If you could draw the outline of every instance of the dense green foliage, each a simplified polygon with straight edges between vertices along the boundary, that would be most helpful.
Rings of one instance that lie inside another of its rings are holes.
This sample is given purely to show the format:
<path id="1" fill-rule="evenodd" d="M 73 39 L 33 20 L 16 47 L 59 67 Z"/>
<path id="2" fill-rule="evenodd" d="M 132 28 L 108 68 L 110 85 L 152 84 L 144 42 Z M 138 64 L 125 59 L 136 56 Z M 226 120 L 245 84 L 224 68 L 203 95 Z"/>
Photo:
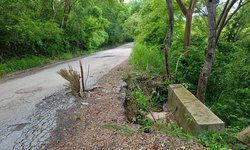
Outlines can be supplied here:
<path id="1" fill-rule="evenodd" d="M 70 3 L 69 10 L 65 14 L 64 10 L 67 3 L 63 0 L 6 0 L 2 0 L 0 3 L 0 15 L 1 13 L 0 22 L 0 56 L 1 68 L 7 65 L 9 60 L 22 58 L 23 61 L 29 57 L 34 58 L 39 56 L 39 59 L 48 58 L 56 58 L 60 57 L 64 54 L 69 54 L 83 53 L 80 51 L 94 50 L 102 46 L 111 46 L 131 40 L 131 38 L 124 32 L 123 23 L 129 16 L 129 11 L 125 3 L 115 0 L 71 0 Z M 65 16 L 67 17 L 65 26 L 62 26 L 62 21 Z M 17 70 L 30 67 L 31 66 L 25 66 L 13 70 Z M 9 71 L 0 70 L 1 73 L 8 73 Z M 37 61 L 35 58 L 31 61 Z M 11 63 L 17 63 L 12 61 L 11 61 Z M 19 64 L 23 62 L 16 62 Z"/>
<path id="2" fill-rule="evenodd" d="M 208 106 L 225 122 L 227 127 L 235 129 L 234 132 L 237 132 L 250 124 L 250 91 L 249 87 L 250 83 L 250 57 L 249 52 L 250 40 L 249 31 L 250 27 L 248 14 L 250 6 L 248 3 L 237 13 L 225 28 L 222 33 L 216 48 L 215 59 L 212 70 L 212 73 L 209 78 L 205 101 Z M 130 62 L 137 71 L 144 72 L 149 76 L 149 80 L 163 75 L 163 41 L 166 32 L 167 18 L 166 3 L 162 0 L 142 0 L 133 5 L 139 10 L 125 22 L 125 29 L 135 38 L 135 45 Z M 174 13 L 175 17 L 174 30 L 171 47 L 170 48 L 171 83 L 179 83 L 184 85 L 195 95 L 199 76 L 204 60 L 204 51 L 207 45 L 207 17 L 198 13 L 194 16 L 192 24 L 191 45 L 188 49 L 188 56 L 184 57 L 182 50 L 184 33 L 185 21 L 177 4 L 173 1 L 174 7 Z M 224 140 L 232 135 L 230 131 L 227 137 L 219 133 L 209 133 L 201 137 L 202 143 L 214 149 L 225 148 L 229 142 Z M 146 100 L 151 101 L 151 96 L 144 90 L 140 91 L 143 87 L 139 87 L 139 94 L 138 87 L 134 87 L 136 91 L 133 95 L 137 101 L 140 100 L 139 105 L 145 107 Z M 144 98 L 143 93 L 150 97 Z M 216 138 L 222 139 L 217 141 Z M 205 143 L 207 141 L 210 143 Z"/>
<path id="3" fill-rule="evenodd" d="M 250 123 L 250 108 L 250 99 L 249 101 L 250 93 L 248 86 L 249 84 L 249 74 L 250 70 L 249 63 L 249 44 L 246 39 L 242 45 L 242 41 L 229 42 L 232 40 L 228 40 L 228 33 L 226 29 L 220 41 L 217 46 L 215 62 L 211 76 L 209 80 L 209 86 L 207 90 L 206 99 L 207 104 L 211 106 L 214 111 L 229 125 L 244 127 Z M 140 11 L 136 13 L 127 20 L 125 24 L 137 24 L 131 34 L 134 35 L 136 41 L 131 60 L 131 63 L 138 69 L 145 71 L 149 73 L 161 75 L 163 71 L 162 45 L 166 30 L 166 7 L 164 1 L 145 0 L 140 2 L 141 7 Z M 184 58 L 182 52 L 183 40 L 182 40 L 184 28 L 182 18 L 177 17 L 180 13 L 177 7 L 175 5 L 175 28 L 173 40 L 171 47 L 170 57 L 172 74 L 175 83 L 182 83 L 195 94 L 199 75 L 203 61 L 204 49 L 206 48 L 207 40 L 207 34 L 204 33 L 206 24 L 203 20 L 207 18 L 198 15 L 194 17 L 192 36 L 192 43 L 189 49 L 188 59 Z M 234 19 L 230 25 L 231 27 L 234 22 Z M 232 111 L 235 112 L 231 115 L 230 115 Z M 240 12 L 239 15 L 243 15 Z M 247 17 L 246 20 L 250 20 Z"/>
<path id="4" fill-rule="evenodd" d="M 65 11 L 66 5 L 66 0 L 0 0 L 0 7 L 0 76 L 7 73 L 28 68 L 47 63 L 52 59 L 69 59 L 92 50 L 96 50 L 102 46 L 107 46 L 114 45 L 134 39 L 135 41 L 133 52 L 130 61 L 137 73 L 133 74 L 129 80 L 132 92 L 131 96 L 137 109 L 135 121 L 144 126 L 146 131 L 153 126 L 153 122 L 148 119 L 143 118 L 141 111 L 147 111 L 151 109 L 162 109 L 162 105 L 167 96 L 167 85 L 171 83 L 178 83 L 182 84 L 195 94 L 199 76 L 204 60 L 204 52 L 207 46 L 207 16 L 200 13 L 197 8 L 193 17 L 191 39 L 191 44 L 188 49 L 188 54 L 186 58 L 183 53 L 183 41 L 185 24 L 185 20 L 182 13 L 176 3 L 173 3 L 174 11 L 174 31 L 172 41 L 170 48 L 170 57 L 171 81 L 156 83 L 161 79 L 164 72 L 163 68 L 163 41 L 165 37 L 168 17 L 167 13 L 165 0 L 137 0 L 125 5 L 122 1 L 116 0 L 70 0 L 70 4 L 69 9 Z M 250 57 L 249 53 L 250 45 L 250 17 L 246 15 L 250 13 L 250 2 L 236 13 L 224 29 L 217 44 L 214 63 L 211 74 L 209 78 L 205 101 L 208 106 L 225 122 L 227 127 L 230 132 L 222 133 L 207 133 L 200 135 L 199 139 L 201 143 L 214 149 L 227 148 L 231 138 L 235 132 L 237 132 L 250 124 Z M 168 129 L 173 128 L 172 134 L 177 136 L 182 134 L 179 128 L 172 126 L 168 128 L 163 127 L 165 134 L 170 130 Z M 196 7 L 202 7 L 202 3 L 198 3 Z M 218 7 L 217 12 L 223 11 Z M 65 22 L 62 26 L 63 18 Z"/>
<path id="5" fill-rule="evenodd" d="M 151 73 L 161 73 L 163 67 L 162 58 L 162 54 L 161 49 L 165 33 L 166 23 L 167 18 L 165 5 L 161 5 L 165 2 L 164 0 L 156 1 L 152 1 L 146 0 L 148 1 L 143 1 L 138 4 L 141 8 L 139 12 L 133 14 L 125 23 L 125 29 L 128 28 L 131 35 L 135 36 L 135 41 L 136 41 L 132 55 L 131 61 L 136 68 L 141 70 L 145 70 Z"/>

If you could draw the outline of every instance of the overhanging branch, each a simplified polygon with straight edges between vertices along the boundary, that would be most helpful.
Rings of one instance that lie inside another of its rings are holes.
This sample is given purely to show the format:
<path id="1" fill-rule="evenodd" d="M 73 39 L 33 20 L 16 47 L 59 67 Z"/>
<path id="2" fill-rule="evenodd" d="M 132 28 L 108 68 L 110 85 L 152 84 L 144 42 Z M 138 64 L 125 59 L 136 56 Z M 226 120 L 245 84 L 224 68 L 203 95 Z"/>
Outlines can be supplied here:
<path id="1" fill-rule="evenodd" d="M 186 16 L 187 12 L 187 10 L 185 6 L 181 0 L 176 0 L 176 1 L 178 4 L 183 14 Z"/>

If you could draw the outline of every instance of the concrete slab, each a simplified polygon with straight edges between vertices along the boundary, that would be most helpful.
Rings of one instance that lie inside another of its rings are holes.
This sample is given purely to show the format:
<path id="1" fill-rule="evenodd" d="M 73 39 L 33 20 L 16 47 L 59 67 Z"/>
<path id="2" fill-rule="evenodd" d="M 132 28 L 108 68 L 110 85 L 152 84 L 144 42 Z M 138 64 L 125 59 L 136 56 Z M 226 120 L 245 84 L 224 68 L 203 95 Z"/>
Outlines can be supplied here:
<path id="1" fill-rule="evenodd" d="M 152 112 L 148 114 L 145 116 L 154 121 L 154 119 L 157 120 L 162 120 L 162 121 L 166 120 L 166 115 L 169 113 L 165 112 Z"/>
<path id="2" fill-rule="evenodd" d="M 175 85 L 170 85 L 168 91 L 168 105 L 170 110 L 172 111 L 176 118 L 177 122 L 184 130 L 184 131 L 194 134 L 192 135 L 196 135 L 203 131 L 224 131 L 224 122 L 219 118 L 208 108 L 201 102 L 190 92 L 183 86 L 179 84 L 173 84 Z"/>

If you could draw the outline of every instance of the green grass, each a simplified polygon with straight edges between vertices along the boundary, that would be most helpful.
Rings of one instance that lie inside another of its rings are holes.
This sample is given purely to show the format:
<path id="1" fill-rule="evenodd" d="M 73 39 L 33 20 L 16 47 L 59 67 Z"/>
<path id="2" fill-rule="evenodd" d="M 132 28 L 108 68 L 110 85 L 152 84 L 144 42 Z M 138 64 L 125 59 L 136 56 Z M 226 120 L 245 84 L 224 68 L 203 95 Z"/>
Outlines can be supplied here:
<path id="1" fill-rule="evenodd" d="M 240 131 L 240 129 L 236 127 L 228 127 L 230 128 L 226 128 L 224 132 L 204 132 L 200 134 L 199 134 L 198 138 L 199 144 L 200 142 L 203 146 L 211 148 L 213 150 L 225 150 L 229 149 L 236 150 L 249 150 L 249 147 L 245 144 L 237 140 L 236 136 Z"/>
<path id="2" fill-rule="evenodd" d="M 30 56 L 32 57 L 18 58 L 14 58 L 9 60 L 5 62 L 0 64 L 0 76 L 2 76 L 6 74 L 11 73 L 18 71 L 23 70 L 34 67 L 44 65 L 42 64 L 46 64 L 50 62 L 50 59 L 42 56 Z"/>
<path id="3" fill-rule="evenodd" d="M 102 127 L 110 130 L 117 130 L 119 131 L 121 135 L 127 136 L 131 136 L 132 135 L 136 132 L 137 132 L 137 129 L 130 128 L 124 125 L 112 124 L 105 124 L 107 125 L 103 125 Z"/>
<path id="4" fill-rule="evenodd" d="M 119 46 L 117 45 L 110 45 L 112 46 L 101 47 L 97 49 L 87 50 L 81 51 L 83 50 L 78 50 L 74 52 L 68 52 L 61 54 L 57 56 L 50 57 L 42 56 L 36 56 L 34 55 L 21 58 L 15 57 L 17 58 L 13 58 L 0 62 L 0 78 L 5 75 L 8 74 L 28 69 L 35 67 L 43 66 L 44 65 L 53 63 L 57 61 L 63 60 L 67 60 L 84 55 L 90 54 L 96 52 L 108 49 L 109 48 L 113 48 Z M 121 45 L 123 44 L 118 44 Z"/>
<path id="5" fill-rule="evenodd" d="M 7 74 L 28 69 L 35 67 L 37 67 L 52 63 L 56 61 L 65 60 L 67 60 L 80 56 L 93 53 L 99 51 L 104 50 L 102 49 L 96 49 L 98 50 L 84 51 L 78 51 L 73 53 L 67 52 L 69 53 L 64 53 L 56 57 L 35 56 L 32 56 L 20 58 L 12 58 L 3 62 L 1 62 L 0 67 L 0 77 L 1 77 Z"/>
<path id="6" fill-rule="evenodd" d="M 196 138 L 190 134 L 189 133 L 185 133 L 181 127 L 180 127 L 175 123 L 159 123 L 155 125 L 158 127 L 156 128 L 159 128 L 164 134 L 178 137 L 183 140 L 186 140 L 187 141 L 192 139 L 193 140 L 197 139 Z"/>
<path id="7" fill-rule="evenodd" d="M 62 59 L 65 60 L 71 59 L 75 56 L 71 53 L 65 53 L 62 55 Z"/>
<path id="8" fill-rule="evenodd" d="M 161 74 L 163 71 L 163 58 L 160 47 L 155 46 L 147 46 L 137 43 L 136 43 L 133 49 L 133 53 L 132 51 L 130 62 L 136 70 L 143 71 L 144 71 L 150 74 Z"/>

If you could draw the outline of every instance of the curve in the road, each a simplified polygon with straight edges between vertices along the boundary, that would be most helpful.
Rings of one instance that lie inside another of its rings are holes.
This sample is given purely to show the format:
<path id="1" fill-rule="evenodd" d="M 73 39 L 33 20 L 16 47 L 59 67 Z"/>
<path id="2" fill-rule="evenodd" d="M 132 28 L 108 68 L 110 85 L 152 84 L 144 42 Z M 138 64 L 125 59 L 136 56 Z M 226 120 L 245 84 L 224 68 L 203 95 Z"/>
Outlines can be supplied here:
<path id="1" fill-rule="evenodd" d="M 0 146 L 1 150 L 18 149 L 18 144 L 23 143 L 20 139 L 23 139 L 22 136 L 28 136 L 32 137 L 33 133 L 32 132 L 29 136 L 29 132 L 24 131 L 27 130 L 26 125 L 29 125 L 30 123 L 28 119 L 36 113 L 36 105 L 42 101 L 46 97 L 51 95 L 57 91 L 63 89 L 63 85 L 65 82 L 56 72 L 62 68 L 67 68 L 70 64 L 75 70 L 79 71 L 79 60 L 74 59 L 73 61 L 68 61 L 64 63 L 50 67 L 45 67 L 45 68 L 29 75 L 27 73 L 23 76 L 2 82 L 0 80 Z M 103 75 L 107 73 L 113 68 L 125 60 L 129 57 L 132 50 L 132 45 L 131 43 L 112 49 L 98 52 L 83 59 L 84 73 L 86 77 L 88 69 L 88 65 L 90 72 L 87 84 L 87 88 L 91 88 Z M 28 142 L 23 142 L 25 143 L 30 143 Z M 26 132 L 24 135 L 23 132 Z M 17 139 L 19 138 L 19 142 Z"/>

